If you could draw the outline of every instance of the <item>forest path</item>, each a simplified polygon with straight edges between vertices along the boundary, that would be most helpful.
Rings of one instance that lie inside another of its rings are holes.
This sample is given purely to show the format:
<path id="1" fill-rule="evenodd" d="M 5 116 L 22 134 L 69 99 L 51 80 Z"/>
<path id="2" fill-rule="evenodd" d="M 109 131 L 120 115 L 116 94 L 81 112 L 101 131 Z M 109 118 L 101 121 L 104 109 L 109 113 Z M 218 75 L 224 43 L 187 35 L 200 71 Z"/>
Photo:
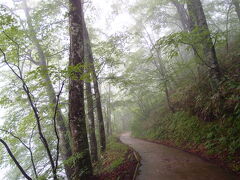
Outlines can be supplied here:
<path id="1" fill-rule="evenodd" d="M 220 168 L 215 165 L 203 160 L 200 158 L 189 153 L 162 145 L 145 141 L 131 137 L 129 132 L 121 135 L 120 140 L 125 144 L 129 145 L 139 153 L 142 159 L 141 162 L 140 173 L 137 178 L 137 180 L 235 180 L 240 179 L 228 173 L 224 170 Z"/>

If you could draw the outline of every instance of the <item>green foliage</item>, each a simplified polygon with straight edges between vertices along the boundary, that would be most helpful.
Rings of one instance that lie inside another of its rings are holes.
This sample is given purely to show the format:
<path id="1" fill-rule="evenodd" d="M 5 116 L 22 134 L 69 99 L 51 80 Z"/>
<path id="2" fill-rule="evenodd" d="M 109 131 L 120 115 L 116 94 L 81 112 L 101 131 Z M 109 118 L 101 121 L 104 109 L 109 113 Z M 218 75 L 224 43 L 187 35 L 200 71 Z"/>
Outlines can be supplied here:
<path id="1" fill-rule="evenodd" d="M 109 165 L 108 171 L 111 171 L 115 169 L 121 165 L 122 163 L 123 165 L 124 159 L 125 158 L 121 157 L 120 158 L 115 160 L 115 162 L 114 160 L 110 166 Z"/>
<path id="2" fill-rule="evenodd" d="M 80 158 L 81 160 L 84 156 L 84 153 L 77 153 L 73 155 L 69 158 L 63 162 L 65 164 L 69 166 L 74 166 L 77 162 L 77 160 L 78 162 Z"/>
<path id="3" fill-rule="evenodd" d="M 107 172 L 110 172 L 114 170 L 120 166 L 125 160 L 127 151 L 128 153 L 129 147 L 123 144 L 115 137 L 109 137 L 108 141 L 110 142 L 107 145 L 107 150 L 103 155 L 103 156 L 96 165 L 94 169 L 96 175 L 97 174 L 103 174 Z"/>
<path id="4" fill-rule="evenodd" d="M 18 64 L 22 72 L 23 77 L 29 88 L 34 102 L 38 108 L 39 113 L 44 134 L 48 141 L 53 154 L 55 157 L 56 140 L 55 135 L 53 135 L 54 130 L 52 124 L 53 115 L 48 105 L 48 98 L 46 95 L 46 90 L 44 87 L 46 84 L 41 76 L 47 74 L 48 72 L 53 83 L 54 88 L 67 77 L 63 72 L 64 66 L 61 70 L 58 59 L 62 58 L 58 51 L 63 49 L 58 41 L 53 40 L 54 38 L 61 39 L 53 35 L 52 29 L 57 30 L 55 25 L 50 26 L 46 23 L 46 19 L 42 21 L 41 27 L 37 25 L 38 19 L 33 19 L 34 27 L 40 40 L 39 41 L 44 51 L 48 65 L 45 69 L 40 66 L 36 67 L 39 61 L 39 57 L 29 38 L 29 33 L 26 28 L 24 20 L 19 21 L 19 17 L 9 8 L 3 8 L 1 5 L 0 12 L 1 21 L 0 24 L 0 44 L 1 48 L 5 53 L 8 61 L 16 72 L 19 73 L 17 66 Z M 1 78 L 2 84 L 0 101 L 1 107 L 5 107 L 6 115 L 4 116 L 5 122 L 1 127 L 1 128 L 9 131 L 18 137 L 27 145 L 32 147 L 33 154 L 35 163 L 38 171 L 41 171 L 40 175 L 46 175 L 46 177 L 41 179 L 48 179 L 50 174 L 49 169 L 45 167 L 47 160 L 47 155 L 37 133 L 35 118 L 30 106 L 26 95 L 22 88 L 22 83 L 6 66 L 2 69 Z M 8 143 L 14 154 L 28 174 L 32 177 L 34 176 L 30 159 L 29 153 L 25 147 L 15 138 L 8 133 L 1 132 L 2 138 Z M 4 165 L 8 164 L 11 168 L 12 174 L 10 171 L 8 176 L 11 180 L 21 176 L 21 175 L 17 168 L 7 153 L 3 150 L 2 157 L 3 161 L 1 161 Z M 50 15 L 53 9 L 45 9 L 39 13 L 47 13 Z M 48 22 L 50 24 L 57 20 L 47 16 Z M 62 171 L 62 166 L 59 166 L 59 171 Z M 1 66 L 4 65 L 1 61 Z M 54 46 L 52 42 L 56 43 Z M 2 59 L 2 52 L 0 55 Z M 34 63 L 29 62 L 33 60 Z M 48 8 L 52 8 L 50 5 Z M 31 10 L 31 12 L 37 9 Z"/>
<path id="5" fill-rule="evenodd" d="M 0 24 L 2 30 L 3 27 L 9 26 L 8 27 L 13 23 L 16 23 L 16 21 L 8 11 L 3 5 L 0 5 L 0 14 L 1 20 Z"/>
<path id="6" fill-rule="evenodd" d="M 182 141 L 183 142 L 189 142 L 196 143 L 200 141 L 201 135 L 201 129 L 200 122 L 193 116 L 189 116 L 187 113 L 183 112 L 178 112 L 174 114 L 169 114 L 164 117 L 160 117 L 162 118 L 160 120 L 159 117 L 155 117 L 156 121 L 157 121 L 155 125 L 154 123 L 151 128 L 144 131 L 140 130 L 140 132 L 145 132 L 143 136 L 149 137 L 154 139 L 158 139 L 167 140 L 171 139 L 178 142 Z M 158 116 L 158 111 L 152 116 Z M 132 130 L 136 131 L 135 129 Z"/>
<path id="7" fill-rule="evenodd" d="M 195 55 L 198 59 L 195 59 L 198 64 L 202 64 L 205 65 L 209 63 L 205 61 L 205 59 L 203 55 L 203 42 L 207 43 L 206 42 L 207 40 L 212 41 L 218 41 L 219 45 L 221 43 L 225 43 L 225 40 L 224 42 L 220 42 L 221 38 L 222 40 L 224 36 L 222 33 L 209 34 L 209 30 L 203 29 L 196 27 L 193 31 L 189 32 L 184 32 L 186 31 L 180 32 L 172 33 L 159 39 L 156 44 L 161 49 L 162 49 L 167 58 L 170 59 L 179 56 L 179 47 L 181 47 L 185 46 L 186 51 L 187 51 L 191 52 L 194 48 Z M 209 37 L 213 38 L 211 39 L 207 38 Z"/>
<path id="8" fill-rule="evenodd" d="M 47 177 L 45 176 L 40 176 L 40 178 L 39 176 L 37 180 L 47 180 Z"/>
<path id="9" fill-rule="evenodd" d="M 138 128 L 136 128 L 136 122 L 132 128 L 133 134 L 134 136 L 155 139 L 174 142 L 177 144 L 182 145 L 196 146 L 203 144 L 209 153 L 216 154 L 220 154 L 227 151 L 228 156 L 227 158 L 235 157 L 235 154 L 240 151 L 240 139 L 238 135 L 240 128 L 240 118 L 230 118 L 226 119 L 223 123 L 217 122 L 210 122 L 212 123 L 203 122 L 194 116 L 188 114 L 184 112 L 179 112 L 172 114 L 167 114 L 166 116 L 159 118 L 159 111 L 154 115 L 156 122 L 149 127 L 143 127 L 143 122 L 138 121 Z"/>
<path id="10" fill-rule="evenodd" d="M 136 2 L 123 0 L 111 6 L 116 14 L 125 13 L 128 8 L 134 20 L 133 25 L 129 25 L 126 32 L 106 34 L 107 30 L 91 28 L 94 21 L 90 16 L 91 22 L 86 22 L 91 32 L 92 44 L 97 75 L 101 81 L 102 103 L 104 107 L 107 98 L 104 99 L 104 95 L 106 83 L 114 83 L 111 106 L 114 117 L 114 126 L 127 131 L 131 122 L 134 136 L 173 141 L 178 144 L 204 145 L 210 153 L 228 152 L 229 159 L 235 159 L 234 155 L 240 152 L 239 131 L 240 117 L 239 48 L 239 22 L 233 8 L 226 1 L 206 1 L 204 6 L 210 30 L 217 33 L 210 33 L 204 29 L 196 28 L 191 32 L 182 32 L 177 10 L 169 0 L 141 0 Z M 41 0 L 36 7 L 30 7 L 29 11 L 36 36 L 46 59 L 47 66 L 42 68 L 39 64 L 39 55 L 30 37 L 31 33 L 26 25 L 26 18 L 20 13 L 21 20 L 8 9 L 2 6 L 0 8 L 0 46 L 4 51 L 13 67 L 20 62 L 24 78 L 29 87 L 39 111 L 44 132 L 55 158 L 56 139 L 53 135 L 52 120 L 53 113 L 50 109 L 55 105 L 50 103 L 46 90 L 46 82 L 43 77 L 49 74 L 53 87 L 57 90 L 62 81 L 70 77 L 76 80 L 92 81 L 89 69 L 93 64 L 81 64 L 67 68 L 68 54 L 68 8 L 65 0 Z M 50 174 L 48 169 L 44 169 L 47 157 L 36 130 L 34 116 L 29 105 L 26 95 L 23 91 L 21 82 L 4 68 L 1 81 L 5 82 L 0 94 L 0 105 L 6 109 L 5 124 L 1 127 L 15 133 L 27 144 L 32 144 L 34 157 L 37 164 L 37 169 L 44 174 Z M 212 92 L 207 73 L 209 67 L 204 60 L 202 43 L 206 43 L 206 36 L 211 36 L 218 53 L 219 60 L 224 77 L 219 88 L 220 92 Z M 107 171 L 117 168 L 124 160 L 128 148 L 112 138 L 107 147 L 107 152 L 101 160 L 98 171 Z M 7 134 L 2 133 L 2 137 L 9 143 L 15 154 L 29 174 L 33 174 L 28 153 L 19 141 Z M 0 148 L 2 162 L 11 165 L 12 171 L 10 178 L 14 179 L 19 176 L 12 161 L 8 157 L 4 150 Z M 64 103 L 59 104 L 65 116 L 67 112 L 67 88 L 64 90 L 61 98 Z M 169 102 L 175 108 L 175 112 L 170 114 L 166 99 L 166 87 L 169 91 Z M 83 155 L 77 153 L 64 163 L 73 164 Z M 16 10 L 21 7 L 22 1 L 16 1 Z M 103 22 L 97 13 L 96 18 L 97 22 Z M 86 10 L 92 9 L 87 1 Z M 240 165 L 235 165 L 234 169 L 239 170 Z M 197 55 L 197 58 L 193 56 L 193 49 Z M 49 179 L 48 175 L 39 179 Z M 185 0 L 178 0 L 183 4 Z M 33 136 L 30 142 L 28 137 Z M 19 14 L 18 10 L 12 12 Z M 92 17 L 94 12 L 90 11 Z M 107 19 L 112 21 L 112 17 Z"/>
<path id="11" fill-rule="evenodd" d="M 107 149 L 111 151 L 120 152 L 124 153 L 125 152 L 128 150 L 128 147 L 125 145 L 119 142 L 119 140 L 115 137 L 110 137 L 109 139 L 109 143 L 107 145 Z"/>

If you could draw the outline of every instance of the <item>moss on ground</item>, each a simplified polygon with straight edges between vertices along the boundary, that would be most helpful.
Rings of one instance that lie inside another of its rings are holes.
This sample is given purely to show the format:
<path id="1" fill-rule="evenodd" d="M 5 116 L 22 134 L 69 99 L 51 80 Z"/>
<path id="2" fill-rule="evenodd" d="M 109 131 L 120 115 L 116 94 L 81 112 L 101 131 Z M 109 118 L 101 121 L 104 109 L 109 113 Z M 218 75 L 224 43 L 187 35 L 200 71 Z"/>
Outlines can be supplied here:
<path id="1" fill-rule="evenodd" d="M 94 179 L 99 180 L 117 180 L 115 179 L 122 180 L 129 180 L 133 177 L 136 165 L 137 165 L 137 161 L 134 156 L 133 151 L 133 150 L 126 145 L 120 142 L 120 140 L 116 137 L 110 137 L 108 141 L 106 152 L 102 155 L 99 161 L 95 164 L 94 169 Z"/>

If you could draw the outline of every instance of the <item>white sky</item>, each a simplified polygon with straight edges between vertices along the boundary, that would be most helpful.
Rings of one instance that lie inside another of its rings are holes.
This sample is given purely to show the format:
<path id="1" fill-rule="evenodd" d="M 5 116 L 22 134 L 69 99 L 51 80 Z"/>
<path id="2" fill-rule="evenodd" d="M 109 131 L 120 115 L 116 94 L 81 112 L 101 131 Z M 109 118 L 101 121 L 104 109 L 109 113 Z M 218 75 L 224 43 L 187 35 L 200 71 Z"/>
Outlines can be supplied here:
<path id="1" fill-rule="evenodd" d="M 133 23 L 134 23 L 134 21 L 132 17 L 126 12 L 123 12 L 119 14 L 116 16 L 114 14 L 110 14 L 112 13 L 112 9 L 111 6 L 114 0 L 92 0 L 93 4 L 97 7 L 97 10 L 99 14 L 99 18 L 93 26 L 94 27 L 100 28 L 104 30 L 105 30 L 106 34 L 110 35 L 115 33 L 117 32 L 121 32 L 127 29 L 126 28 L 126 27 Z M 112 20 L 111 16 L 115 16 L 114 17 Z M 111 21 L 111 24 L 109 24 L 109 21 Z"/>

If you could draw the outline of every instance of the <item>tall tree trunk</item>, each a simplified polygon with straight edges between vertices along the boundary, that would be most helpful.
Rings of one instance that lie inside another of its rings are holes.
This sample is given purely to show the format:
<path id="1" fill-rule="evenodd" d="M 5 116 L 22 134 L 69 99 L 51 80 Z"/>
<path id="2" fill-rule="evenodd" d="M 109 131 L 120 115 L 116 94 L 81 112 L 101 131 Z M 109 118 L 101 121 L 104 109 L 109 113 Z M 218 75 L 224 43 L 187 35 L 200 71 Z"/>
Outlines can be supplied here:
<path id="1" fill-rule="evenodd" d="M 239 20 L 240 22 L 240 4 L 239 0 L 232 0 L 233 5 L 234 3 L 235 9 L 235 10 L 237 14 Z"/>
<path id="2" fill-rule="evenodd" d="M 89 149 L 85 117 L 84 102 L 84 82 L 83 78 L 84 70 L 84 22 L 82 2 L 81 0 L 69 0 L 69 14 L 70 48 L 69 67 L 73 67 L 77 68 L 77 71 L 71 72 L 69 83 L 69 124 L 71 133 L 73 148 L 73 158 L 74 156 L 73 169 L 74 173 L 72 179 L 77 180 L 81 179 L 85 180 L 89 178 L 92 174 L 92 167 Z"/>
<path id="3" fill-rule="evenodd" d="M 168 83 L 167 75 L 166 71 L 165 66 L 162 61 L 161 53 L 159 49 L 157 48 L 150 35 L 145 27 L 144 28 L 147 34 L 149 40 L 156 53 L 157 57 L 157 60 L 154 59 L 153 62 L 154 66 L 155 66 L 158 73 L 159 79 L 163 79 L 164 83 L 163 82 L 166 97 L 167 103 L 168 106 L 170 111 L 173 113 L 175 112 L 175 110 L 171 103 L 170 99 Z M 154 56 L 153 52 L 152 55 L 153 56 Z"/>
<path id="4" fill-rule="evenodd" d="M 206 61 L 205 63 L 208 64 L 209 71 L 209 75 L 211 80 L 211 84 L 214 90 L 216 90 L 221 79 L 221 73 L 216 54 L 215 47 L 212 41 L 212 40 L 206 19 L 203 9 L 202 4 L 200 0 L 187 0 L 187 6 L 190 18 L 194 24 L 194 27 L 198 29 L 201 36 L 203 36 L 203 41 L 201 42 L 203 46 L 203 50 Z"/>
<path id="5" fill-rule="evenodd" d="M 191 30 L 191 23 L 188 15 L 186 10 L 183 3 L 182 5 L 179 1 L 180 0 L 171 0 L 172 4 L 176 7 L 178 14 L 180 18 L 181 23 L 184 30 L 185 31 L 186 31 L 190 32 Z"/>
<path id="6" fill-rule="evenodd" d="M 39 59 L 36 64 L 41 68 L 41 76 L 44 82 L 44 83 L 49 101 L 49 106 L 52 112 L 52 114 L 55 110 L 55 106 L 57 102 L 56 94 L 49 75 L 49 71 L 47 65 L 46 57 L 37 37 L 36 32 L 33 26 L 32 20 L 30 15 L 26 0 L 24 0 L 23 3 L 24 10 L 27 21 L 29 33 L 29 37 L 37 51 Z M 68 133 L 69 135 L 68 130 L 65 121 L 65 119 L 60 109 L 59 109 L 57 113 L 56 120 L 57 128 L 60 140 L 60 151 L 61 157 L 63 161 L 67 160 L 72 154 Z M 65 171 L 68 178 L 69 180 L 72 173 L 72 170 L 70 166 L 66 165 L 64 165 Z"/>
<path id="7" fill-rule="evenodd" d="M 106 126 L 106 132 L 107 136 L 110 136 L 110 126 L 111 126 L 109 112 L 109 106 L 107 105 L 105 114 L 106 120 L 106 124 L 105 122 Z"/>
<path id="8" fill-rule="evenodd" d="M 180 0 L 171 0 L 171 1 L 176 8 L 180 18 L 181 23 L 185 32 L 192 32 L 194 30 L 195 26 L 195 25 L 192 18 L 190 16 L 184 6 L 184 4 L 182 4 L 178 1 Z M 204 73 L 204 68 L 200 65 L 198 65 L 197 70 L 198 68 L 198 72 L 199 76 L 203 71 Z M 198 58 L 198 53 L 196 48 L 195 47 L 191 47 L 193 51 L 195 57 Z"/>
<path id="9" fill-rule="evenodd" d="M 109 82 L 109 90 L 108 94 L 107 109 L 107 127 L 108 125 L 107 129 L 107 133 L 108 135 L 112 135 L 112 131 L 111 118 L 111 86 Z"/>
<path id="10" fill-rule="evenodd" d="M 103 108 L 103 112 L 105 119 L 104 117 L 105 121 L 104 123 L 105 125 L 105 133 L 108 137 L 109 135 L 108 131 L 109 133 L 109 128 L 108 117 L 108 106 L 104 107 Z"/>
<path id="11" fill-rule="evenodd" d="M 98 159 L 98 152 L 96 135 L 95 130 L 97 128 L 95 128 L 94 107 L 93 95 L 92 90 L 91 81 L 87 80 L 85 82 L 86 91 L 85 89 L 87 100 L 87 104 L 89 124 L 89 132 L 90 146 L 90 150 L 92 162 L 96 162 Z M 90 75 L 92 70 L 90 64 L 90 58 L 92 57 L 91 52 L 89 49 L 88 32 L 86 27 L 85 20 L 84 21 L 84 56 L 86 72 L 87 73 Z"/>
<path id="12" fill-rule="evenodd" d="M 89 82 L 85 82 L 86 91 L 85 89 L 87 100 L 87 110 L 89 122 L 89 132 L 90 146 L 90 150 L 92 162 L 96 162 L 98 159 L 97 143 L 95 131 L 95 126 L 94 111 L 93 96 L 91 87 L 91 83 Z"/>
<path id="13" fill-rule="evenodd" d="M 98 160 L 97 139 L 96 140 L 95 126 L 94 109 L 93 96 L 91 82 L 88 80 L 86 80 L 85 83 L 86 91 L 85 89 L 87 100 L 87 105 L 89 124 L 89 134 L 90 146 L 90 150 L 92 162 L 96 162 Z M 89 67 L 91 55 L 88 49 L 88 39 L 87 41 L 88 34 L 85 22 L 85 19 L 84 21 L 84 57 L 85 63 L 86 73 L 91 74 L 91 67 Z"/>
<path id="14" fill-rule="evenodd" d="M 86 23 L 84 23 L 84 26 L 86 34 L 85 40 L 87 45 L 86 46 L 88 54 L 90 64 L 90 69 L 92 73 L 91 73 L 93 80 L 94 88 L 96 103 L 97 114 L 99 127 L 100 143 L 100 148 L 101 152 L 104 152 L 106 149 L 106 140 L 104 123 L 103 116 L 102 108 L 101 99 L 98 82 L 98 80 L 95 69 L 94 64 L 94 60 L 92 52 L 90 39 L 89 36 L 86 25 Z"/>
<path id="15" fill-rule="evenodd" d="M 69 67 L 77 67 L 77 71 L 72 72 L 70 77 L 69 84 L 69 124 L 71 133 L 73 148 L 73 153 L 74 161 L 72 166 L 74 171 L 72 179 L 76 180 L 83 179 L 83 180 L 88 179 L 92 174 L 92 167 L 89 149 L 85 117 L 84 102 L 84 81 L 82 77 L 84 73 L 84 26 L 83 3 L 81 0 L 69 0 L 69 8 L 70 44 L 70 48 Z"/>

